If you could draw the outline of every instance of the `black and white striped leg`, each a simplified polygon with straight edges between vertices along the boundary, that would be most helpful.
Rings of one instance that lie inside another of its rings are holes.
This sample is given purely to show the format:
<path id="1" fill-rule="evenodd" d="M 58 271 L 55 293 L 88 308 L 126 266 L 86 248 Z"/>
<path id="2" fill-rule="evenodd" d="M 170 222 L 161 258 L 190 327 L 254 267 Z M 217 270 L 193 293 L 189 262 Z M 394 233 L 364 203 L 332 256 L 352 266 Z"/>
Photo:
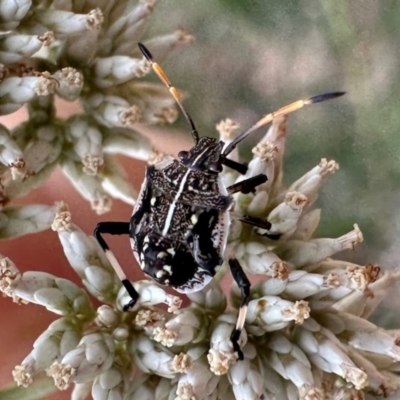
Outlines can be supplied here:
<path id="1" fill-rule="evenodd" d="M 228 260 L 229 264 L 233 278 L 239 287 L 241 291 L 241 303 L 235 329 L 231 333 L 230 339 L 232 342 L 234 349 L 238 354 L 239 360 L 243 360 L 244 356 L 238 342 L 241 332 L 244 326 L 247 312 L 247 306 L 249 301 L 250 291 L 250 282 L 247 277 L 237 259 L 233 258 Z"/>
<path id="2" fill-rule="evenodd" d="M 124 305 L 123 310 L 127 311 L 134 306 L 138 299 L 139 295 L 131 283 L 127 278 L 120 265 L 116 258 L 103 238 L 101 234 L 122 235 L 128 235 L 130 226 L 129 222 L 99 222 L 94 231 L 94 235 L 97 240 L 104 251 L 106 256 L 110 262 L 116 273 L 119 278 L 126 289 L 131 298 L 128 304 Z"/>
<path id="3" fill-rule="evenodd" d="M 260 174 L 255 176 L 236 183 L 228 187 L 227 188 L 228 193 L 231 195 L 238 192 L 243 192 L 241 193 L 247 194 L 254 191 L 256 187 L 264 183 L 268 180 L 266 175 L 264 174 Z"/>

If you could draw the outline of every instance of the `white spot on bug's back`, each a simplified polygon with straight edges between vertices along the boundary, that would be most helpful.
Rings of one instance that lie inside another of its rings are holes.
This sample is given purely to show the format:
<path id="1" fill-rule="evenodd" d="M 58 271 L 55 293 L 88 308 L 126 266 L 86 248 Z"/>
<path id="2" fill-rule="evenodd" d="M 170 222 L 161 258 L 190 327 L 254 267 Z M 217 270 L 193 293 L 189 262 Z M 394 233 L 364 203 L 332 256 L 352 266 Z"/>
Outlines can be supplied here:
<path id="1" fill-rule="evenodd" d="M 160 270 L 158 271 L 157 271 L 155 275 L 156 275 L 157 278 L 161 278 L 165 275 L 165 271 L 161 270 Z"/>
<path id="2" fill-rule="evenodd" d="M 143 243 L 145 243 L 143 244 L 149 243 L 150 239 L 149 241 L 149 236 L 145 236 Z"/>
<path id="3" fill-rule="evenodd" d="M 157 198 L 156 200 L 156 197 L 152 197 L 150 202 L 152 206 L 154 206 L 156 202 Z"/>
<path id="4" fill-rule="evenodd" d="M 162 251 L 157 254 L 157 258 L 164 258 L 168 256 L 168 254 L 166 252 Z"/>
<path id="5" fill-rule="evenodd" d="M 163 271 L 164 269 L 170 276 L 172 273 L 172 267 L 169 265 L 164 265 L 163 267 Z"/>
<path id="6" fill-rule="evenodd" d="M 196 214 L 193 214 L 191 217 L 191 221 L 194 226 L 198 221 L 198 218 Z"/>
<path id="7" fill-rule="evenodd" d="M 176 253 L 174 248 L 170 248 L 166 250 L 167 252 L 168 253 L 172 255 L 173 257 L 175 254 Z"/>

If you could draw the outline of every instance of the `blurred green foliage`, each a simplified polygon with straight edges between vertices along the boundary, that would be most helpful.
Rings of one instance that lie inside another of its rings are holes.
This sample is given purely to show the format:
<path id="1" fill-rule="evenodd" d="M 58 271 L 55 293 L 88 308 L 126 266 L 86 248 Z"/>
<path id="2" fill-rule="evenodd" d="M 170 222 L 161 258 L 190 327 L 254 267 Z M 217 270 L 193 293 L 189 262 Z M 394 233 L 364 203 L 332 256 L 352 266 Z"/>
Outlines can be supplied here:
<path id="1" fill-rule="evenodd" d="M 216 134 L 214 126 L 220 119 L 228 117 L 238 120 L 244 129 L 253 124 L 260 116 L 289 102 L 329 91 L 346 90 L 348 95 L 337 100 L 307 108 L 290 117 L 285 169 L 285 182 L 290 183 L 317 164 L 322 157 L 335 159 L 340 165 L 340 170 L 330 178 L 319 200 L 323 213 L 318 236 L 338 236 L 350 230 L 354 222 L 358 223 L 365 236 L 364 244 L 351 253 L 343 255 L 361 263 L 375 262 L 386 268 L 397 267 L 400 224 L 400 137 L 399 133 L 400 117 L 399 75 L 400 71 L 400 3 L 393 0 L 378 2 L 374 0 L 285 0 L 164 0 L 158 4 L 154 14 L 151 35 L 178 27 L 192 32 L 196 39 L 193 45 L 176 54 L 163 65 L 176 86 L 188 94 L 185 102 L 202 134 Z M 244 160 L 264 129 L 241 146 L 241 154 Z M 179 127 L 187 129 L 182 117 Z"/>

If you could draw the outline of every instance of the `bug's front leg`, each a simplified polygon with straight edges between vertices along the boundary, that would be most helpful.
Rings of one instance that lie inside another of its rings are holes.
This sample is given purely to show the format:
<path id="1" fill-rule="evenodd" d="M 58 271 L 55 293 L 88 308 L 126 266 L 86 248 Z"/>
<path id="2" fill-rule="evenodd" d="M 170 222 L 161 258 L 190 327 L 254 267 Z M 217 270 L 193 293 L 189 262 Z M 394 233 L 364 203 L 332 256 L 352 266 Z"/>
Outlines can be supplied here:
<path id="1" fill-rule="evenodd" d="M 236 258 L 232 258 L 228 260 L 231 271 L 233 277 L 235 281 L 238 285 L 241 291 L 241 302 L 239 312 L 235 329 L 231 333 L 230 339 L 232 342 L 234 349 L 238 354 L 239 360 L 243 360 L 244 356 L 238 342 L 241 332 L 244 326 L 247 312 L 247 307 L 249 302 L 250 292 L 250 283 L 240 264 Z"/>
<path id="2" fill-rule="evenodd" d="M 268 180 L 266 175 L 264 174 L 259 174 L 257 175 L 249 178 L 236 183 L 232 185 L 227 187 L 227 192 L 231 195 L 238 192 L 243 192 L 241 193 L 247 194 L 254 191 L 256 187 L 264 183 Z"/>
<path id="3" fill-rule="evenodd" d="M 130 224 L 127 222 L 99 222 L 94 231 L 94 235 L 97 240 L 104 251 L 106 256 L 110 262 L 117 275 L 126 289 L 131 298 L 128 304 L 124 305 L 123 310 L 126 311 L 133 307 L 138 299 L 139 295 L 135 289 L 130 281 L 128 280 L 119 263 L 102 236 L 105 233 L 115 235 L 120 235 L 129 234 Z"/>

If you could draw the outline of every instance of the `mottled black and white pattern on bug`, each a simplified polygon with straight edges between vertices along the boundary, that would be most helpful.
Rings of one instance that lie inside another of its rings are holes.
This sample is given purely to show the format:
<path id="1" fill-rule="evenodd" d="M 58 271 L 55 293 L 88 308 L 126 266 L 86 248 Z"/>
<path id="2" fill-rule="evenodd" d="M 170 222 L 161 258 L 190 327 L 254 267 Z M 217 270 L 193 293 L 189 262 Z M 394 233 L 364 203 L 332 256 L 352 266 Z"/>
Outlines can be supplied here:
<path id="1" fill-rule="evenodd" d="M 244 326 L 250 294 L 250 283 L 234 254 L 225 255 L 230 221 L 230 210 L 233 205 L 233 194 L 239 192 L 246 193 L 255 192 L 257 187 L 267 181 L 267 177 L 263 174 L 248 178 L 228 187 L 224 186 L 220 174 L 224 165 L 244 174 L 248 167 L 227 158 L 237 145 L 257 129 L 267 124 L 277 117 L 288 114 L 307 105 L 335 98 L 345 93 L 341 92 L 329 93 L 298 101 L 266 115 L 248 130 L 242 133 L 228 145 L 209 137 L 200 138 L 193 122 L 181 101 L 179 93 L 171 84 L 161 67 L 152 60 L 152 56 L 145 46 L 139 43 L 139 47 L 155 72 L 168 88 L 182 111 L 191 128 L 191 132 L 195 145 L 188 151 L 180 151 L 178 161 L 170 157 L 146 169 L 146 176 L 130 222 L 102 222 L 97 225 L 94 234 L 131 298 L 130 302 L 124 306 L 125 312 L 133 308 L 139 296 L 133 285 L 128 279 L 102 236 L 105 233 L 116 235 L 126 234 L 130 236 L 133 252 L 144 273 L 160 284 L 170 286 L 182 293 L 190 293 L 200 290 L 211 281 L 226 257 L 234 279 L 241 290 L 242 298 L 236 325 L 230 337 L 233 347 L 239 359 L 244 359 L 239 343 L 240 334 Z M 238 216 L 241 222 L 261 228 L 267 233 L 271 226 L 267 220 L 251 216 Z"/>
<path id="2" fill-rule="evenodd" d="M 132 246 L 135 256 L 143 271 L 157 282 L 171 286 L 180 293 L 190 293 L 202 289 L 214 276 L 222 264 L 230 221 L 228 210 L 233 201 L 226 190 L 218 173 L 205 169 L 215 152 L 221 152 L 223 143 L 210 138 L 201 138 L 196 146 L 189 152 L 181 154 L 181 161 L 170 158 L 147 168 L 146 175 L 138 201 L 131 219 L 130 232 Z"/>

